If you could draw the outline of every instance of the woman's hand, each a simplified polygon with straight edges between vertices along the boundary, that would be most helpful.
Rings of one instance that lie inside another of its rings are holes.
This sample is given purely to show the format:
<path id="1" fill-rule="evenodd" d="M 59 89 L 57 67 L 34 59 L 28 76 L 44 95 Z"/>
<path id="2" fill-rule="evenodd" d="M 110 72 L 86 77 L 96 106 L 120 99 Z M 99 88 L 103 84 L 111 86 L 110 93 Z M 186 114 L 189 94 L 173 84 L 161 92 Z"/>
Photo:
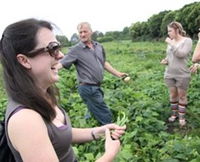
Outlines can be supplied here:
<path id="1" fill-rule="evenodd" d="M 160 64 L 167 65 L 168 63 L 168 62 L 166 58 L 162 60 L 161 60 Z"/>
<path id="2" fill-rule="evenodd" d="M 112 160 L 113 160 L 119 151 L 120 149 L 120 141 L 118 140 L 113 140 L 111 137 L 111 133 L 109 129 L 107 128 L 106 127 L 105 137 L 106 135 L 105 148 L 105 155 L 109 156 Z"/>
<path id="3" fill-rule="evenodd" d="M 112 162 L 116 156 L 120 149 L 120 141 L 118 140 L 114 140 L 111 138 L 111 134 L 109 129 L 107 128 L 106 127 L 105 134 L 106 139 L 105 142 L 105 152 L 103 156 L 99 158 L 96 162 Z"/>
<path id="4" fill-rule="evenodd" d="M 96 139 L 100 138 L 101 136 L 105 135 L 106 128 L 107 129 L 108 129 L 112 132 L 111 135 L 112 138 L 117 140 L 118 139 L 125 133 L 126 126 L 119 126 L 113 123 L 114 124 L 107 124 L 103 126 L 99 127 L 93 128 L 93 134 L 94 134 Z"/>
<path id="5" fill-rule="evenodd" d="M 193 64 L 190 68 L 190 72 L 193 73 L 197 73 L 198 68 L 200 67 L 200 64 L 197 63 Z"/>
<path id="6" fill-rule="evenodd" d="M 173 44 L 172 38 L 171 40 L 168 36 L 165 40 L 166 43 L 170 45 L 174 45 Z"/>

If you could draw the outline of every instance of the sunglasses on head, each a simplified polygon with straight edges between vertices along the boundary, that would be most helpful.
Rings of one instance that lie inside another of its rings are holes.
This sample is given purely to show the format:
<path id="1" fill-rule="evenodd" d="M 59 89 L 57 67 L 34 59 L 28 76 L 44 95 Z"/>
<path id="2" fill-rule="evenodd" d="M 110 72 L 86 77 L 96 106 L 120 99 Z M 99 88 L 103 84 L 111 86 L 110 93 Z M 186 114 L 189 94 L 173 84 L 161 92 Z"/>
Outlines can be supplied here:
<path id="1" fill-rule="evenodd" d="M 45 52 L 48 52 L 50 56 L 55 57 L 57 56 L 61 48 L 61 44 L 58 42 L 50 42 L 47 47 L 43 47 L 43 48 L 36 49 L 28 53 L 26 53 L 30 56 L 28 57 L 33 57 L 37 55 L 41 54 Z"/>

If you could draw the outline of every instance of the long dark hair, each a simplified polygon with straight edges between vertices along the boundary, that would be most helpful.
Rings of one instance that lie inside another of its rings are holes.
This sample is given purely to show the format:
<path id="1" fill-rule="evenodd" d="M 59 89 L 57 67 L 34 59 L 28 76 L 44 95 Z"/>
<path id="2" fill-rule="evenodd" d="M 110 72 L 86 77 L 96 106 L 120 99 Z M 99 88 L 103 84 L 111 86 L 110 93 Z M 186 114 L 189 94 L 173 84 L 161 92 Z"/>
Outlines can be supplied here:
<path id="1" fill-rule="evenodd" d="M 3 67 L 4 81 L 6 88 L 8 96 L 12 98 L 15 101 L 25 106 L 38 112 L 45 120 L 49 122 L 53 120 L 56 116 L 55 109 L 52 107 L 57 104 L 57 97 L 58 91 L 54 84 L 48 88 L 47 92 L 51 102 L 48 101 L 48 100 L 35 83 L 28 70 L 19 63 L 16 56 L 20 53 L 25 54 L 31 51 L 36 47 L 37 43 L 36 35 L 39 29 L 44 28 L 51 30 L 53 30 L 52 26 L 49 22 L 41 20 L 31 19 L 25 19 L 27 20 L 20 21 L 10 25 L 4 30 L 0 44 L 0 56 Z"/>

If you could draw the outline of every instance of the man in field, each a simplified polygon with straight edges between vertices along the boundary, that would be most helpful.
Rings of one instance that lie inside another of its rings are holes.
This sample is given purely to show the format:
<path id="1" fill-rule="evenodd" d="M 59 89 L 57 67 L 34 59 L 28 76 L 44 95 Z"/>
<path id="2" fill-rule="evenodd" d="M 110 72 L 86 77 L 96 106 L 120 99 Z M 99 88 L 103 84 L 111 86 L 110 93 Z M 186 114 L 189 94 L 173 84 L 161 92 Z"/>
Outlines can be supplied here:
<path id="1" fill-rule="evenodd" d="M 106 60 L 105 52 L 103 46 L 96 42 L 91 39 L 92 33 L 91 25 L 87 22 L 83 22 L 78 24 L 77 28 L 80 38 L 80 42 L 70 49 L 68 53 L 61 61 L 62 66 L 65 68 L 69 68 L 73 64 L 75 65 L 77 72 L 77 79 L 79 83 L 78 91 L 84 102 L 87 105 L 88 109 L 94 116 L 102 125 L 112 122 L 112 114 L 108 107 L 105 103 L 103 97 L 103 92 L 100 86 L 103 79 L 104 69 L 105 69 L 110 73 L 118 77 L 122 77 L 126 75 L 126 74 L 118 71 L 111 66 Z"/>

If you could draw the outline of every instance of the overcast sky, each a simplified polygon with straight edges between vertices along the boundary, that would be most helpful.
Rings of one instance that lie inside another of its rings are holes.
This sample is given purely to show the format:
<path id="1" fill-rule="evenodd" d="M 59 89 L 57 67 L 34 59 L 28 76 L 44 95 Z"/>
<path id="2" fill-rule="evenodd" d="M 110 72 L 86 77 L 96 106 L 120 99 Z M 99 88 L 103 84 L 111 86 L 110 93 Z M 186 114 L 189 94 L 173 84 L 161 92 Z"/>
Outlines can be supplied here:
<path id="1" fill-rule="evenodd" d="M 50 21 L 56 24 L 61 30 L 63 34 L 70 38 L 72 34 L 77 32 L 76 27 L 78 23 L 83 21 L 87 21 L 91 24 L 93 31 L 97 30 L 104 33 L 107 31 L 121 31 L 125 26 L 129 26 L 133 23 L 139 21 L 145 21 L 151 16 L 165 10 L 176 10 L 181 8 L 185 5 L 194 2 L 200 2 L 199 0 L 2 0 L 0 6 L 1 4 L 0 15 L 0 35 L 7 25 L 16 21 L 32 17 L 36 18 L 43 19 Z"/>

